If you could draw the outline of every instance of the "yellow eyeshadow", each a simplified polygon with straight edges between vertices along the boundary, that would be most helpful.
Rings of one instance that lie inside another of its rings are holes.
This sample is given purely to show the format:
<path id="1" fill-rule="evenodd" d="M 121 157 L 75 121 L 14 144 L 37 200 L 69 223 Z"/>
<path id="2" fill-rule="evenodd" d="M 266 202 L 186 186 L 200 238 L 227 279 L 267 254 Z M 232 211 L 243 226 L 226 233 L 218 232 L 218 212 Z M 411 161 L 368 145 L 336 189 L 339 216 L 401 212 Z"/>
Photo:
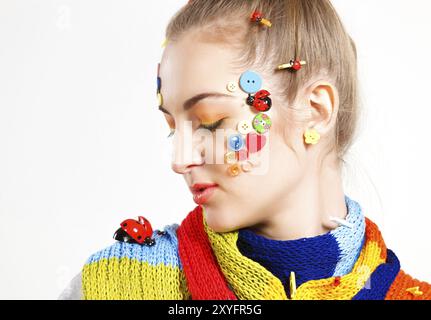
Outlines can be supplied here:
<path id="1" fill-rule="evenodd" d="M 228 117 L 228 115 L 224 113 L 223 114 L 219 114 L 213 115 L 215 114 L 209 115 L 211 114 L 205 115 L 198 115 L 199 120 L 202 125 L 210 125 L 215 123 L 223 119 Z"/>
<path id="2" fill-rule="evenodd" d="M 201 121 L 201 125 L 208 126 L 213 124 L 221 120 L 222 119 L 217 119 L 219 120 L 209 121 Z"/>

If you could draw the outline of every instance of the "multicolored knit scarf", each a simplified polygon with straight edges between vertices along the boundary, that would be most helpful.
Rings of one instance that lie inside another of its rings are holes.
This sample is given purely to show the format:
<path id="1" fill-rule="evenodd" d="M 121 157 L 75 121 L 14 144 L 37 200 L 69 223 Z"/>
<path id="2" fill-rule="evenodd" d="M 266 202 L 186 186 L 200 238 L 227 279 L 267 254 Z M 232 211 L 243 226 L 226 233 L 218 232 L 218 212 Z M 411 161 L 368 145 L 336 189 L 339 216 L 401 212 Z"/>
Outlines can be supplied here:
<path id="1" fill-rule="evenodd" d="M 276 241 L 263 237 L 248 229 L 239 230 L 237 246 L 241 254 L 260 264 L 282 281 L 287 295 L 291 295 L 291 288 L 292 272 L 294 273 L 295 285 L 299 286 L 308 281 L 343 276 L 351 272 L 360 254 L 365 238 L 365 219 L 360 206 L 346 196 L 345 201 L 348 210 L 346 221 L 337 228 L 328 233 L 314 237 L 285 241 Z"/>
<path id="2" fill-rule="evenodd" d="M 413 279 L 400 271 L 400 264 L 395 254 L 387 249 L 379 230 L 372 221 L 354 211 L 361 207 L 346 197 L 349 208 L 348 221 L 356 220 L 353 225 L 359 232 L 354 232 L 338 229 L 331 233 L 320 237 L 298 240 L 311 243 L 304 246 L 310 249 L 313 245 L 318 260 L 323 264 L 322 275 L 332 272 L 332 276 L 319 278 L 316 271 L 314 280 L 309 280 L 310 273 L 300 271 L 299 274 L 305 275 L 293 296 L 289 297 L 286 283 L 282 283 L 283 277 L 277 277 L 265 267 L 266 262 L 261 255 L 251 254 L 257 252 L 245 247 L 244 243 L 257 242 L 263 238 L 247 231 L 243 231 L 220 234 L 211 230 L 205 222 L 203 207 L 197 207 L 184 221 L 178 231 L 179 251 L 190 293 L 193 299 L 211 300 L 216 299 L 267 300 L 271 299 L 280 300 L 292 299 L 297 300 L 340 300 L 373 299 L 377 300 L 397 298 L 405 299 L 422 298 L 431 299 L 431 286 Z M 339 248 L 345 248 L 332 257 L 331 241 L 337 241 Z M 261 258 L 258 263 L 241 253 L 240 248 L 251 256 Z M 359 242 L 361 249 L 357 258 L 353 242 Z M 365 219 L 364 238 L 361 233 L 361 217 Z M 282 244 L 288 249 L 296 243 L 287 241 Z M 286 274 L 287 265 L 280 265 L 281 274 Z M 298 262 L 316 267 L 315 262 L 303 261 Z M 265 259 L 274 253 L 274 248 L 265 253 Z M 272 255 L 272 258 L 286 260 L 285 257 Z M 354 257 L 352 270 L 348 270 L 352 257 Z M 332 264 L 333 271 L 324 270 Z M 261 244 L 255 250 L 264 249 Z M 300 264 L 295 270 L 301 270 Z M 264 245 L 271 241 L 266 239 Z M 327 257 L 332 261 L 326 262 Z M 326 244 L 330 248 L 323 248 Z M 347 234 L 353 237 L 346 238 Z M 329 257 L 324 255 L 330 253 Z"/>
<path id="3" fill-rule="evenodd" d="M 264 238 L 246 229 L 228 233 L 216 233 L 206 225 L 204 208 L 199 206 L 189 213 L 181 225 L 166 226 L 164 235 L 158 235 L 158 230 L 154 230 L 156 245 L 151 247 L 119 242 L 91 256 L 83 268 L 82 277 L 83 294 L 85 299 L 147 299 L 179 300 L 194 299 L 217 300 L 256 300 L 317 299 L 322 300 L 379 299 L 400 299 L 431 300 L 431 285 L 419 281 L 404 273 L 395 254 L 387 249 L 380 232 L 375 224 L 363 216 L 359 204 L 346 197 L 348 212 L 347 220 L 353 228 L 341 227 L 323 236 L 292 241 L 276 241 Z M 297 286 L 291 293 L 289 277 L 292 271 L 296 274 Z"/>

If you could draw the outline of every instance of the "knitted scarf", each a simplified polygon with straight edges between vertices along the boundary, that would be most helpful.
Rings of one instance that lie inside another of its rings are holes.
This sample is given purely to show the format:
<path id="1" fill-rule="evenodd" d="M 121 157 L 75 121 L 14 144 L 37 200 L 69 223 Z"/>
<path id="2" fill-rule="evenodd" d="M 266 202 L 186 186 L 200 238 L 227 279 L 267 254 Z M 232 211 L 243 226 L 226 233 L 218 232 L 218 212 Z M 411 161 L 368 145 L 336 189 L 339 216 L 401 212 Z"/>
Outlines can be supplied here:
<path id="1" fill-rule="evenodd" d="M 301 300 L 348 300 L 373 299 L 377 300 L 399 298 L 406 299 L 431 297 L 431 287 L 404 274 L 400 269 L 399 261 L 394 253 L 387 249 L 378 227 L 369 219 L 363 217 L 359 204 L 346 197 L 349 213 L 347 220 L 353 224 L 353 230 L 341 227 L 326 235 L 308 239 L 280 242 L 265 239 L 247 230 L 225 233 L 217 233 L 209 228 L 204 217 L 204 208 L 200 206 L 190 213 L 177 231 L 179 243 L 179 252 L 192 299 L 215 300 L 219 299 L 226 300 L 284 300 L 288 299 Z M 298 274 L 298 286 L 294 294 L 290 295 L 286 279 L 291 270 Z M 299 245 L 299 251 L 295 251 L 295 245 Z M 312 260 L 303 260 L 304 257 Z"/>
<path id="2" fill-rule="evenodd" d="M 178 300 L 199 299 L 212 300 L 224 299 L 228 300 L 245 299 L 257 300 L 314 299 L 388 299 L 412 299 L 416 300 L 431 299 L 431 285 L 418 281 L 402 271 L 396 255 L 387 248 L 376 225 L 362 214 L 359 204 L 346 197 L 348 212 L 347 220 L 353 228 L 342 226 L 325 235 L 293 241 L 276 241 L 264 238 L 246 229 L 228 233 L 216 233 L 206 225 L 204 208 L 199 206 L 189 213 L 181 225 L 165 226 L 163 235 L 154 230 L 155 245 L 150 247 L 137 244 L 118 242 L 90 256 L 82 270 L 82 290 L 85 299 L 133 299 Z M 296 276 L 296 290 L 290 291 L 290 274 L 292 270 Z"/>
<path id="3" fill-rule="evenodd" d="M 347 224 L 341 225 L 336 229 L 326 234 L 314 237 L 290 241 L 277 241 L 265 238 L 247 229 L 239 230 L 237 245 L 241 254 L 262 265 L 282 281 L 285 290 L 290 297 L 290 287 L 291 271 L 295 274 L 296 287 L 308 281 L 343 276 L 351 272 L 363 246 L 365 231 L 365 219 L 360 206 L 346 197 L 345 199 L 348 213 L 346 219 Z"/>

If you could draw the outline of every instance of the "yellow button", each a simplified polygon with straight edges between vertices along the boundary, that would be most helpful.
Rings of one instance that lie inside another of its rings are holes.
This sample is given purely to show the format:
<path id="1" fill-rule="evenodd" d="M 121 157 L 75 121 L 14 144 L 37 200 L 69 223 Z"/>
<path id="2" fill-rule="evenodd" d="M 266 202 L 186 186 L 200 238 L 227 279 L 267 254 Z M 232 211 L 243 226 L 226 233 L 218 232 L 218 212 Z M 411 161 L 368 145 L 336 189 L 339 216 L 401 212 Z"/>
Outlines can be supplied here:
<path id="1" fill-rule="evenodd" d="M 236 154 L 235 152 L 228 152 L 227 154 L 226 152 L 224 159 L 225 159 L 225 163 L 228 164 L 233 164 L 237 163 L 237 159 Z"/>
<path id="2" fill-rule="evenodd" d="M 158 101 L 159 105 L 159 106 L 163 106 L 163 97 L 161 93 L 158 93 L 157 96 Z"/>
<path id="3" fill-rule="evenodd" d="M 241 169 L 239 165 L 237 164 L 232 165 L 228 170 L 228 173 L 233 177 L 234 177 L 238 176 L 241 172 Z"/>
<path id="4" fill-rule="evenodd" d="M 319 141 L 321 137 L 317 130 L 313 129 L 309 129 L 311 130 L 307 130 L 305 134 L 305 141 L 307 144 L 316 145 Z"/>

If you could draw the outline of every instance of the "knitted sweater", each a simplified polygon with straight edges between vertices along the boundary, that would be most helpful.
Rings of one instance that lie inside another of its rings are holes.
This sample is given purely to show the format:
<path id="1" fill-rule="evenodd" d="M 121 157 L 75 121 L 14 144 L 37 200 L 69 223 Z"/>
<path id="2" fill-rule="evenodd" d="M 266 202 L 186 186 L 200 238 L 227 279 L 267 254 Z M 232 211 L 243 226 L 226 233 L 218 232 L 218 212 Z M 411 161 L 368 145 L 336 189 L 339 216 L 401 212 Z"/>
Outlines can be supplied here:
<path id="1" fill-rule="evenodd" d="M 156 229 L 153 234 L 157 244 L 152 247 L 118 242 L 107 248 L 92 255 L 83 267 L 82 275 L 74 279 L 73 290 L 67 289 L 60 298 L 109 299 L 158 299 L 171 300 L 204 299 L 280 300 L 291 299 L 341 299 L 345 300 L 358 299 L 377 300 L 388 299 L 431 299 L 431 285 L 419 281 L 404 273 L 395 254 L 387 248 L 376 225 L 364 216 L 360 205 L 346 196 L 347 221 L 352 227 L 342 226 L 322 236 L 290 241 L 276 241 L 262 237 L 247 229 L 226 233 L 216 233 L 208 227 L 204 218 L 204 207 L 198 206 L 190 213 L 180 226 L 176 224 L 165 227 L 166 234 L 160 235 Z M 297 284 L 292 288 L 292 272 Z"/>

